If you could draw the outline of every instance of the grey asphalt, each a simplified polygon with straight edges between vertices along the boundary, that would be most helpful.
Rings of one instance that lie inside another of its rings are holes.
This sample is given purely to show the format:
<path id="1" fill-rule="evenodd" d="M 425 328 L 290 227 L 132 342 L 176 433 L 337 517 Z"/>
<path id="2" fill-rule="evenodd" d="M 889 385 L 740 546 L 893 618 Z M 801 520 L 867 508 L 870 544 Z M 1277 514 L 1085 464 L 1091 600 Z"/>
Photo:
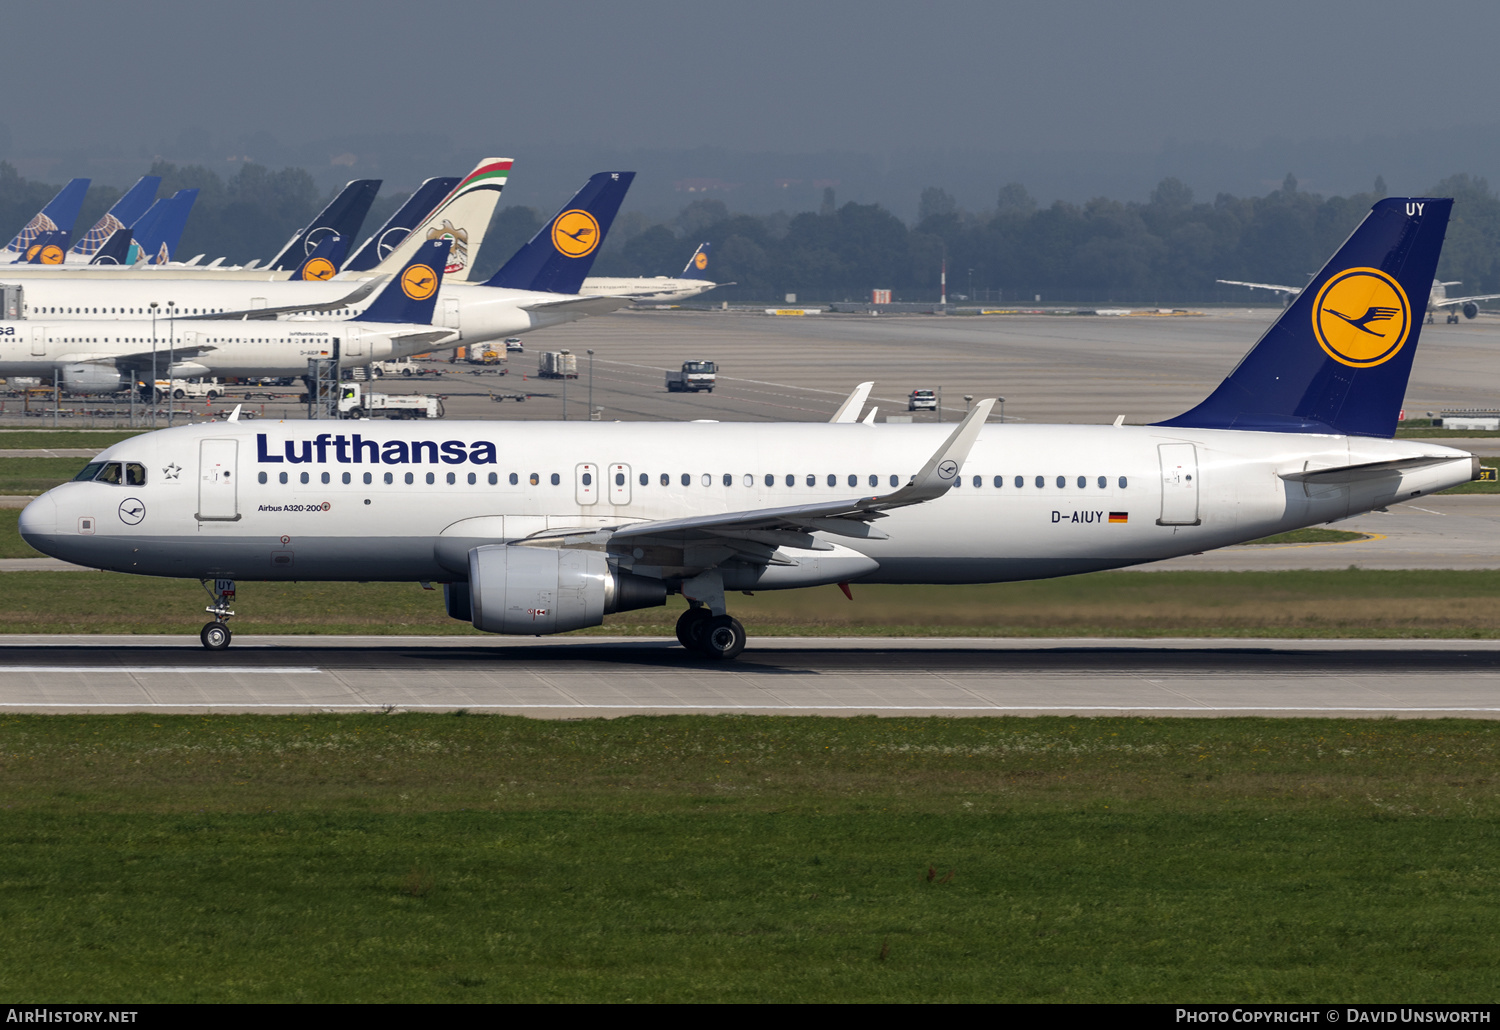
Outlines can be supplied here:
<path id="1" fill-rule="evenodd" d="M 1133 715 L 1166 717 L 1293 716 L 1387 718 L 1500 718 L 1500 641 L 1079 640 L 760 638 L 735 662 L 707 663 L 660 639 L 588 638 L 484 642 L 426 638 L 243 637 L 226 652 L 205 652 L 192 637 L 11 637 L 0 644 L 0 710 L 14 712 L 255 712 L 468 710 L 552 718 L 612 717 L 636 714 L 733 713 L 906 716 Z"/>

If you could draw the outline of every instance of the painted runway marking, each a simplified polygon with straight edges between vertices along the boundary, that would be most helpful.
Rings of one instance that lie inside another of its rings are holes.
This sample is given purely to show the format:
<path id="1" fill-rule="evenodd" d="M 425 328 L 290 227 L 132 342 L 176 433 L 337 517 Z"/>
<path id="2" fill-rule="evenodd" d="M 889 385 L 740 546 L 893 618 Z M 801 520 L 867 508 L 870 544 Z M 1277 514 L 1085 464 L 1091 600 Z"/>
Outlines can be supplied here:
<path id="1" fill-rule="evenodd" d="M 20 702 L 0 703 L 0 708 L 190 708 L 358 710 L 383 711 L 400 710 L 501 709 L 508 710 L 723 711 L 817 711 L 900 712 L 918 711 L 929 712 L 1204 712 L 1404 713 L 1408 714 L 1438 712 L 1500 712 L 1500 707 L 1341 706 L 1307 707 L 1243 705 L 1239 706 L 1055 705 L 1014 705 L 964 706 L 926 705 L 840 705 L 830 704 L 778 705 L 715 704 L 681 705 L 615 703 L 536 703 L 488 704 L 465 701 L 446 703 L 412 703 L 392 702 L 338 703 L 258 702 L 252 703 L 180 701 L 168 702 L 103 703 L 86 701 L 78 702 Z"/>
<path id="2" fill-rule="evenodd" d="M 39 665 L 35 666 L 0 666 L 0 675 L 7 673 L 134 673 L 147 674 L 170 673 L 203 674 L 322 674 L 324 670 L 317 667 L 229 667 L 207 666 L 201 667 L 179 666 L 74 666 Z"/>

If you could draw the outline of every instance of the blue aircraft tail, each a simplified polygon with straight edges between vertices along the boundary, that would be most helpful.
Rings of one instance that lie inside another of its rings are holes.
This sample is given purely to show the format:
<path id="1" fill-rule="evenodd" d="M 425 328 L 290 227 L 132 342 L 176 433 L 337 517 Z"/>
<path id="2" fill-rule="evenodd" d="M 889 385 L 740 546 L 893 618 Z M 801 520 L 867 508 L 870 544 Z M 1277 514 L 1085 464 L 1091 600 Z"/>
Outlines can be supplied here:
<path id="1" fill-rule="evenodd" d="M 359 272 L 371 270 L 409 235 L 412 230 L 426 218 L 460 181 L 460 177 L 440 177 L 426 180 L 380 229 L 365 241 L 344 266 L 344 271 Z"/>
<path id="2" fill-rule="evenodd" d="M 327 235 L 338 234 L 350 240 L 355 239 L 382 183 L 379 179 L 352 180 L 304 229 L 299 230 L 265 268 L 269 270 L 293 271 Z"/>
<path id="3" fill-rule="evenodd" d="M 1435 198 L 1388 198 L 1378 201 L 1350 237 L 1208 399 L 1182 415 L 1158 424 L 1170 427 L 1254 430 L 1392 437 L 1402 404 L 1453 202 Z"/>
<path id="4" fill-rule="evenodd" d="M 364 311 L 357 314 L 354 320 L 361 322 L 382 322 L 431 324 L 443 277 L 443 270 L 452 241 L 444 238 L 423 243 L 412 258 Z"/>
<path id="5" fill-rule="evenodd" d="M 709 263 L 710 242 L 704 242 L 697 248 L 684 269 L 680 277 L 684 279 L 694 279 L 707 281 L 709 277 L 706 271 Z"/>
<path id="6" fill-rule="evenodd" d="M 90 183 L 88 178 L 75 178 L 62 188 L 59 192 L 7 245 L 6 250 L 13 255 L 23 254 L 40 233 L 62 229 L 72 232 Z"/>
<path id="7" fill-rule="evenodd" d="M 134 225 L 146 212 L 152 204 L 162 181 L 161 176 L 142 176 L 74 245 L 70 253 L 84 257 L 92 257 L 122 228 Z"/>
<path id="8" fill-rule="evenodd" d="M 332 278 L 338 271 L 346 251 L 345 238 L 337 233 L 323 237 L 310 255 L 297 268 L 290 277 L 291 280 L 324 281 Z"/>
<path id="9" fill-rule="evenodd" d="M 134 238 L 132 229 L 128 227 L 119 229 L 98 249 L 89 263 L 93 265 L 123 265 L 128 264 Z"/>
<path id="10" fill-rule="evenodd" d="M 59 229 L 44 231 L 35 237 L 21 256 L 14 263 L 57 265 L 64 263 L 70 236 L 66 230 Z"/>
<path id="11" fill-rule="evenodd" d="M 138 251 L 150 264 L 166 264 L 177 250 L 187 219 L 199 193 L 199 189 L 184 189 L 176 192 L 172 197 L 157 202 L 133 228 Z"/>
<path id="12" fill-rule="evenodd" d="M 588 273 L 634 177 L 635 172 L 603 172 L 595 174 L 562 210 L 484 284 L 489 286 L 576 295 Z"/>

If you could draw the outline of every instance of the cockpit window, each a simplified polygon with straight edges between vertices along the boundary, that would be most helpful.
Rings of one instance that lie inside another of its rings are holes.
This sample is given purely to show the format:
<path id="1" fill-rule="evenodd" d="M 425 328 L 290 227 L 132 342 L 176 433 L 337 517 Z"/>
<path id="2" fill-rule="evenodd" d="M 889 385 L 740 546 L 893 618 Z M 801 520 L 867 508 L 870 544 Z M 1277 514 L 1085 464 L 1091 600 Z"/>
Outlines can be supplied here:
<path id="1" fill-rule="evenodd" d="M 146 482 L 146 474 L 145 465 L 138 463 L 127 463 L 125 467 L 125 480 L 127 485 L 134 486 L 144 486 Z"/>
<path id="2" fill-rule="evenodd" d="M 84 482 L 94 480 L 106 463 L 101 462 L 90 462 L 74 477 L 74 481 Z"/>
<path id="3" fill-rule="evenodd" d="M 121 484 L 122 472 L 122 465 L 117 462 L 105 463 L 96 477 L 96 481 L 117 485 Z"/>

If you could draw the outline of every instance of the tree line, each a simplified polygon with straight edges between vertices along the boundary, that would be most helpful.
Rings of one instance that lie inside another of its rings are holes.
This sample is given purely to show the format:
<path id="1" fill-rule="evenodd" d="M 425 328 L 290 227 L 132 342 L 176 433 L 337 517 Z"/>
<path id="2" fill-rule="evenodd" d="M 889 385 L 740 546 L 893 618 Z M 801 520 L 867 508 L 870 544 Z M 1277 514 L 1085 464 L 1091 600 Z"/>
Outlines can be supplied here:
<path id="1" fill-rule="evenodd" d="M 940 271 L 946 261 L 950 303 L 967 296 L 986 304 L 1049 302 L 1196 303 L 1249 301 L 1251 292 L 1214 281 L 1231 279 L 1301 286 L 1327 259 L 1386 189 L 1380 178 L 1369 193 L 1329 197 L 1301 191 L 1290 173 L 1280 187 L 1256 198 L 1221 194 L 1201 202 L 1176 178 L 1163 179 L 1144 202 L 1099 199 L 1038 205 L 1021 183 L 999 187 L 994 208 L 966 212 L 939 186 L 923 190 L 916 224 L 909 225 L 878 204 L 837 203 L 833 189 L 825 190 L 820 210 L 766 215 L 735 214 L 720 199 L 696 199 L 666 221 L 628 211 L 618 219 L 595 264 L 594 274 L 616 276 L 677 275 L 698 243 L 713 243 L 712 279 L 737 285 L 714 292 L 713 300 L 771 301 L 793 292 L 806 302 L 868 299 L 871 289 L 891 289 L 896 300 L 931 302 L 938 297 Z M 150 171 L 164 178 L 162 195 L 191 186 L 201 191 L 182 241 L 180 257 L 203 253 L 237 262 L 269 257 L 329 199 L 302 168 L 271 169 L 248 163 L 226 179 L 209 168 L 158 163 Z M 1500 292 L 1500 200 L 1483 179 L 1457 174 L 1435 185 L 1427 195 L 1457 198 L 1439 273 L 1469 293 Z M 496 210 L 476 275 L 487 275 L 537 231 L 550 213 L 512 204 Z M 12 234 L 60 188 L 24 178 L 8 162 L 0 162 L 0 224 Z M 118 188 L 96 187 L 87 196 L 78 231 L 88 228 L 120 195 Z M 363 232 L 373 231 L 405 198 L 398 194 L 378 198 Z"/>

